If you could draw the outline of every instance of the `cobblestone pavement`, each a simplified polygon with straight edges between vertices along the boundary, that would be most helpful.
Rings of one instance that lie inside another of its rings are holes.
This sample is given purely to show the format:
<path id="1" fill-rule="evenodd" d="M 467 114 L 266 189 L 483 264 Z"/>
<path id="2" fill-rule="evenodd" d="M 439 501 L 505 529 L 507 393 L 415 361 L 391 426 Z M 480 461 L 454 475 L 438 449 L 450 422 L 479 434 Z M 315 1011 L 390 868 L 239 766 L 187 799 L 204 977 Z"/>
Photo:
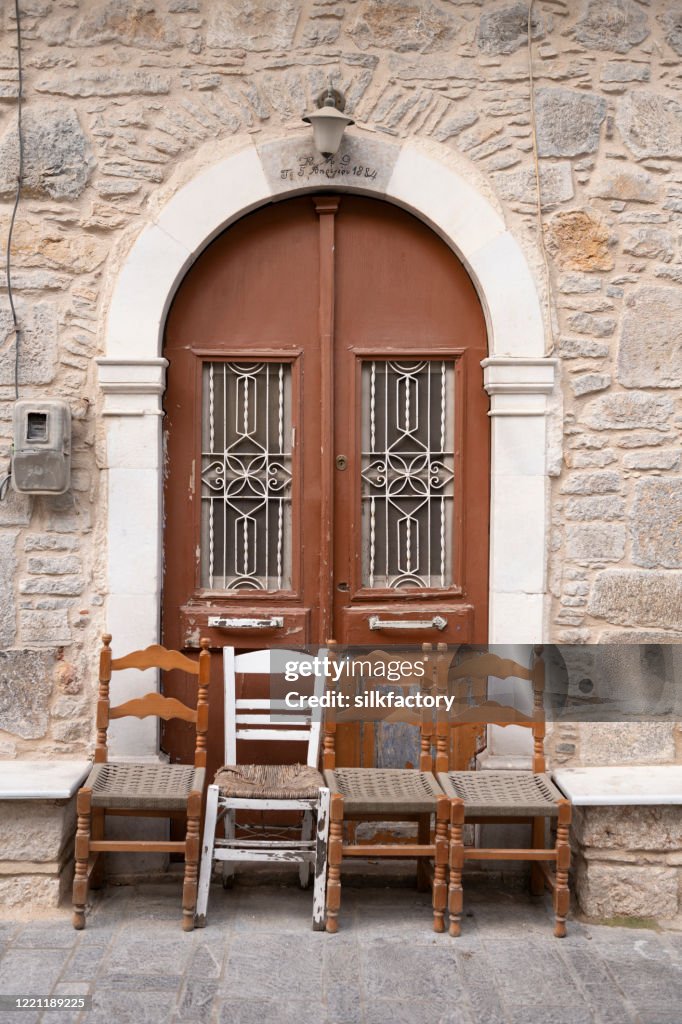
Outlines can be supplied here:
<path id="1" fill-rule="evenodd" d="M 682 1024 L 682 933 L 569 923 L 568 938 L 554 940 L 548 906 L 522 892 L 510 893 L 491 883 L 469 884 L 461 939 L 430 932 L 429 896 L 407 888 L 344 888 L 340 931 L 335 937 L 310 931 L 311 894 L 289 886 L 239 886 L 226 893 L 218 885 L 212 889 L 207 928 L 186 934 L 181 931 L 179 885 L 111 887 L 97 895 L 84 932 L 73 931 L 67 909 L 54 918 L 26 923 L 0 922 L 0 993 L 93 995 L 93 1009 L 79 1012 L 0 1011 L 0 1023 L 103 1024 L 296 1024 L 312 1019 L 318 1024 L 630 1024 Z"/>

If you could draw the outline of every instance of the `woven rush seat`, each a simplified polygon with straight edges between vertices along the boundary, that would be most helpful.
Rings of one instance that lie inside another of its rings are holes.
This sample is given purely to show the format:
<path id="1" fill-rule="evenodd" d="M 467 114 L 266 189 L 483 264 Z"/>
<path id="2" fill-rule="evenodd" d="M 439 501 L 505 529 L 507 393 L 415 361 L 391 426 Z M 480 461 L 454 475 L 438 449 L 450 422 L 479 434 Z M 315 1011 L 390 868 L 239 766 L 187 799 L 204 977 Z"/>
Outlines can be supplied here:
<path id="1" fill-rule="evenodd" d="M 299 764 L 279 765 L 247 765 L 224 765 L 216 774 L 214 782 L 219 788 L 222 796 L 239 798 L 286 799 L 317 799 L 320 787 L 324 786 L 322 775 L 313 767 Z"/>
<path id="2" fill-rule="evenodd" d="M 513 771 L 450 772 L 438 774 L 439 782 L 448 796 L 461 798 L 464 802 L 465 814 L 469 816 L 505 816 L 509 817 L 558 816 L 558 802 L 564 795 L 552 784 L 549 774 Z"/>
<path id="3" fill-rule="evenodd" d="M 437 797 L 444 795 L 432 773 L 410 769 L 339 768 L 334 770 L 324 770 L 325 781 L 332 794 L 339 793 L 344 797 L 344 814 L 404 813 L 409 815 L 435 812 Z"/>
<path id="4" fill-rule="evenodd" d="M 205 769 L 189 765 L 117 763 L 101 763 L 95 765 L 83 786 L 92 790 L 92 806 L 106 808 L 124 808 L 144 810 L 185 809 L 190 792 L 203 792 Z"/>

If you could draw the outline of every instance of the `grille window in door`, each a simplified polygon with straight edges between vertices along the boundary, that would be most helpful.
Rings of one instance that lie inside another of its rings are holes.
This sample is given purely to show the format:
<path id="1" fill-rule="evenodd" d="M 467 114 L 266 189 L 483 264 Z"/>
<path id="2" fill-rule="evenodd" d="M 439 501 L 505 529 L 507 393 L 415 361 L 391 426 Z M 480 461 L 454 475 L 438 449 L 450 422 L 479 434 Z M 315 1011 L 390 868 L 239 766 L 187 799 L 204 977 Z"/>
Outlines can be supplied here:
<path id="1" fill-rule="evenodd" d="M 201 536 L 201 585 L 212 590 L 237 591 L 283 591 L 291 588 L 292 453 L 291 448 L 291 366 L 281 362 L 208 362 L 203 365 L 202 399 Z"/>
<path id="2" fill-rule="evenodd" d="M 400 360 L 362 362 L 362 586 L 372 588 L 444 588 L 452 584 L 452 529 L 454 489 L 454 367 L 453 361 Z"/>

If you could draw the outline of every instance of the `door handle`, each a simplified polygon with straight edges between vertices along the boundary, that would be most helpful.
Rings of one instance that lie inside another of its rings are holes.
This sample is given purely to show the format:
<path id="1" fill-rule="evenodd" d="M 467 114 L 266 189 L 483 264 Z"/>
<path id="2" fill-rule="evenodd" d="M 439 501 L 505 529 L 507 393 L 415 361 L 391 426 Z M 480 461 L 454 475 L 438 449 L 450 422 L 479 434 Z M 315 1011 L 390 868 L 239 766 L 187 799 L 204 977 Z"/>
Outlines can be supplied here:
<path id="1" fill-rule="evenodd" d="M 265 618 L 229 617 L 209 616 L 208 623 L 208 628 L 229 629 L 250 629 L 258 630 L 277 629 L 283 627 L 284 623 L 283 616 L 272 616 Z"/>
<path id="2" fill-rule="evenodd" d="M 448 620 L 442 616 L 438 615 L 434 616 L 429 620 L 382 620 L 376 615 L 371 615 L 368 620 L 370 630 L 394 630 L 407 629 L 411 630 L 428 629 L 435 629 L 442 630 L 448 625 Z"/>

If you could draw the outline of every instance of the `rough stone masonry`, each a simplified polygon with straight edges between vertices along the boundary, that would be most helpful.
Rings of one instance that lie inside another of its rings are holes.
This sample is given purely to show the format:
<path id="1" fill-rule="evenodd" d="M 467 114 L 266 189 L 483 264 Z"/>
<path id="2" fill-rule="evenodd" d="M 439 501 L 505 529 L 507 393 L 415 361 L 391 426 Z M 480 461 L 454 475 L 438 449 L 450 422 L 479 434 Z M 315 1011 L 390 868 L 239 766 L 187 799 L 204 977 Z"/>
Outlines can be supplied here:
<path id="1" fill-rule="evenodd" d="M 313 104 L 331 73 L 357 123 L 398 139 L 428 137 L 463 155 L 488 179 L 547 299 L 538 213 L 549 267 L 548 351 L 560 360 L 548 467 L 552 480 L 547 639 L 565 642 L 639 639 L 650 644 L 682 640 L 682 249 L 682 10 L 676 0 L 535 0 L 531 25 L 537 146 L 542 202 L 537 206 L 529 85 L 527 3 L 465 0 L 23 0 L 25 182 L 12 247 L 14 289 L 23 332 L 19 361 L 20 394 L 67 398 L 73 414 L 73 488 L 61 498 L 29 498 L 10 493 L 0 506 L 0 758 L 86 755 L 91 748 L 97 638 L 103 625 L 105 518 L 103 431 L 99 417 L 93 358 L 101 353 L 107 302 L 118 267 L 112 253 L 141 230 L 154 194 L 190 157 L 200 165 L 203 144 L 288 126 Z M 4 249 L 17 173 L 17 58 L 13 4 L 0 10 L 0 242 Z M 0 283 L 0 468 L 10 456 L 14 339 L 3 270 Z M 555 731 L 549 746 L 556 761 L 602 763 L 613 755 L 609 729 Z M 620 759 L 672 761 L 682 758 L 682 737 L 671 723 L 647 742 L 623 745 Z"/>

